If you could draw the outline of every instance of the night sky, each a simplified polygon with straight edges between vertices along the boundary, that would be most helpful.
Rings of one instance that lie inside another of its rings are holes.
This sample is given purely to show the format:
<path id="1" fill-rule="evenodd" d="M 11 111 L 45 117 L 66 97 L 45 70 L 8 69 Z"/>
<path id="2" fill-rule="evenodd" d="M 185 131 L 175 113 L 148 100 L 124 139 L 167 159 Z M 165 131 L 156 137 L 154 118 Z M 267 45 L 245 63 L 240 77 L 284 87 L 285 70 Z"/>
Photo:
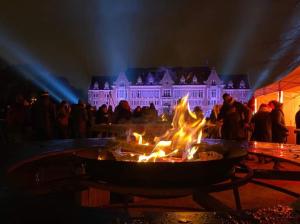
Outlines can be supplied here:
<path id="1" fill-rule="evenodd" d="M 1 0 L 0 7 L 0 57 L 4 58 L 13 64 L 38 64 L 43 66 L 52 74 L 65 77 L 75 86 L 82 89 L 87 89 L 92 75 L 106 75 L 115 74 L 129 67 L 180 66 L 198 66 L 207 64 L 216 68 L 218 73 L 247 73 L 252 84 L 256 88 L 281 76 L 300 63 L 299 54 L 300 20 L 300 6 L 296 0 L 279 0 L 275 1 L 253 0 L 249 1 L 235 0 L 204 1 L 196 0 L 108 0 L 104 1 L 84 0 L 30 0 L 26 1 L 14 0 Z"/>

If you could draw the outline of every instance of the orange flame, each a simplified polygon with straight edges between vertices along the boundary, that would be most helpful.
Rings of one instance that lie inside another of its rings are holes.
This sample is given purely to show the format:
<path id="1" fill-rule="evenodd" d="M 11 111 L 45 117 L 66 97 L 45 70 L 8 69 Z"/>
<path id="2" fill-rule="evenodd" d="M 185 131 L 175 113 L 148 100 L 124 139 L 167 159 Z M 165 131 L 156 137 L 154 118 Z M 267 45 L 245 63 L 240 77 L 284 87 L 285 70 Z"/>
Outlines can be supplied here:
<path id="1" fill-rule="evenodd" d="M 140 134 L 136 132 L 131 133 L 133 134 L 133 135 L 136 139 L 139 145 L 149 145 L 149 143 L 145 142 L 147 143 L 143 143 L 143 136 L 142 138 L 143 134 Z"/>
<path id="2" fill-rule="evenodd" d="M 194 144 L 201 142 L 202 133 L 202 129 L 205 124 L 205 119 L 197 118 L 197 115 L 193 112 L 190 109 L 188 101 L 188 95 L 187 95 L 181 99 L 179 103 L 175 109 L 175 114 L 172 123 L 172 128 L 167 131 L 163 136 L 157 137 L 153 140 L 157 143 L 154 148 L 150 155 L 140 155 L 138 161 L 140 162 L 155 161 L 159 158 L 171 157 L 175 156 L 177 157 L 181 157 L 181 160 L 190 160 L 194 158 L 194 156 L 198 149 Z M 135 133 L 135 135 L 138 140 L 139 144 L 143 144 L 142 141 L 142 135 Z"/>

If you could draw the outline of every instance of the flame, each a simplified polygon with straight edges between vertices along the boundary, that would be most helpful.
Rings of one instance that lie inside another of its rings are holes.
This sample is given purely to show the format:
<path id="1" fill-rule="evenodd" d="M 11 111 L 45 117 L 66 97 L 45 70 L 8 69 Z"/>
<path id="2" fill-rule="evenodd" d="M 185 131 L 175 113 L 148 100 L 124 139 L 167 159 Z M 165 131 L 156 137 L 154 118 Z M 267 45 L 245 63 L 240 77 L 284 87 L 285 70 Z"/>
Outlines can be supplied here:
<path id="1" fill-rule="evenodd" d="M 163 122 L 167 122 L 168 120 L 168 119 L 165 113 L 164 112 L 161 116 L 161 121 Z"/>
<path id="2" fill-rule="evenodd" d="M 176 108 L 172 123 L 172 128 L 167 131 L 163 136 L 157 137 L 153 140 L 157 143 L 156 144 L 151 154 L 149 155 L 140 155 L 138 161 L 140 162 L 155 161 L 159 158 L 173 157 L 170 160 L 175 157 L 173 156 L 180 157 L 182 161 L 186 160 L 190 160 L 194 158 L 194 156 L 198 149 L 194 144 L 201 143 L 202 129 L 205 124 L 205 119 L 197 118 L 197 115 L 193 112 L 190 109 L 188 101 L 188 94 L 182 98 Z M 142 135 L 135 133 L 136 138 L 139 144 L 143 144 L 142 141 Z"/>
<path id="3" fill-rule="evenodd" d="M 133 135 L 136 139 L 139 145 L 149 145 L 149 143 L 145 142 L 147 143 L 143 143 L 143 136 L 142 138 L 143 134 L 140 134 L 136 132 L 131 133 L 133 134 Z"/>

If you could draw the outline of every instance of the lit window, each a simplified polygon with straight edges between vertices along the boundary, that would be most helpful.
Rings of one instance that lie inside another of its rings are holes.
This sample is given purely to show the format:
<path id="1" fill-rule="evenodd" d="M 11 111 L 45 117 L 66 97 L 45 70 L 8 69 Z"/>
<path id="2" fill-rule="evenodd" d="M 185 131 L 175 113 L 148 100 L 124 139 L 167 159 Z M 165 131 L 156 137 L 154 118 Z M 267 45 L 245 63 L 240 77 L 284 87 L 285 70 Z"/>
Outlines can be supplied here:
<path id="1" fill-rule="evenodd" d="M 244 80 L 241 80 L 240 84 L 240 88 L 246 88 L 246 86 Z"/>
<path id="2" fill-rule="evenodd" d="M 228 83 L 228 88 L 233 88 L 233 83 L 234 82 L 230 81 Z"/>
<path id="3" fill-rule="evenodd" d="M 163 97 L 171 97 L 171 90 L 170 89 L 167 89 L 163 90 Z"/>
<path id="4" fill-rule="evenodd" d="M 211 93 L 211 97 L 214 97 L 215 99 L 216 95 L 216 90 L 212 90 Z"/>
<path id="5" fill-rule="evenodd" d="M 194 74 L 193 78 L 192 82 L 194 83 L 192 84 L 197 84 L 198 81 L 196 76 Z"/>
<path id="6" fill-rule="evenodd" d="M 138 85 L 141 85 L 142 84 L 142 80 L 140 76 L 139 75 L 137 82 Z"/>
<path id="7" fill-rule="evenodd" d="M 185 79 L 183 75 L 182 75 L 180 79 L 180 84 L 185 84 Z"/>
<path id="8" fill-rule="evenodd" d="M 204 94 L 203 90 L 200 90 L 199 93 L 199 98 L 203 98 Z"/>

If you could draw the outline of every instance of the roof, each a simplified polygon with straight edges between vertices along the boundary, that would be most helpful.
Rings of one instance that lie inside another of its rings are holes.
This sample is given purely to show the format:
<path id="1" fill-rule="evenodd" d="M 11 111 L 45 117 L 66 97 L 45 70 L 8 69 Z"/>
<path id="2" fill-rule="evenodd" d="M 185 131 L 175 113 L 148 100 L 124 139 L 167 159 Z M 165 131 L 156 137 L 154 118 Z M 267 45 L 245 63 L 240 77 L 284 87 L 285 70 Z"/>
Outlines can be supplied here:
<path id="1" fill-rule="evenodd" d="M 156 68 L 130 68 L 125 72 L 127 77 L 132 83 L 132 84 L 136 84 L 139 76 L 141 78 L 143 82 L 143 83 L 147 83 L 148 74 L 152 74 L 154 78 L 154 84 L 159 84 L 159 81 L 163 78 L 164 74 L 168 71 L 173 80 L 175 85 L 180 83 L 180 79 L 183 75 L 184 76 L 186 85 L 187 84 L 192 84 L 192 81 L 194 74 L 197 78 L 197 80 L 199 84 L 204 84 L 204 82 L 208 77 L 210 73 L 210 68 L 208 67 L 160 67 Z"/>
<path id="2" fill-rule="evenodd" d="M 130 68 L 125 71 L 126 76 L 128 80 L 133 85 L 138 85 L 139 76 L 142 80 L 143 85 L 149 84 L 149 76 L 153 76 L 153 81 L 152 85 L 159 85 L 165 73 L 168 71 L 174 82 L 174 85 L 184 85 L 180 81 L 181 78 L 184 77 L 186 85 L 193 84 L 193 77 L 195 76 L 197 79 L 197 84 L 204 85 L 210 74 L 212 70 L 209 66 L 200 66 L 196 67 L 162 67 L 140 68 Z M 250 88 L 249 82 L 248 80 L 248 76 L 244 74 L 240 74 L 236 75 L 218 75 L 227 89 L 228 83 L 232 80 L 234 90 L 235 89 L 239 88 L 242 79 L 245 83 L 245 87 L 246 89 Z M 111 76 L 93 76 L 90 88 L 92 88 L 96 80 L 99 84 L 99 89 L 103 89 L 106 81 L 107 81 L 111 84 L 118 78 Z"/>
<path id="3" fill-rule="evenodd" d="M 116 80 L 117 77 L 115 76 L 92 76 L 90 85 L 89 89 L 93 89 L 93 87 L 96 81 L 97 83 L 98 81 L 99 89 L 104 89 L 105 82 L 107 82 L 111 85 L 114 80 Z"/>
<path id="4" fill-rule="evenodd" d="M 245 88 L 248 89 L 250 88 L 249 79 L 248 81 L 248 76 L 245 74 L 234 74 L 230 75 L 219 75 L 220 78 L 223 82 L 225 86 L 225 90 L 226 89 L 228 88 L 228 84 L 231 80 L 232 81 L 234 90 L 235 89 L 238 89 L 240 86 L 240 82 L 243 80 L 245 83 Z"/>
<path id="5" fill-rule="evenodd" d="M 275 82 L 256 90 L 255 92 L 255 96 L 257 97 L 263 95 L 280 91 L 300 91 L 300 66 L 296 68 L 284 77 L 281 79 Z"/>

